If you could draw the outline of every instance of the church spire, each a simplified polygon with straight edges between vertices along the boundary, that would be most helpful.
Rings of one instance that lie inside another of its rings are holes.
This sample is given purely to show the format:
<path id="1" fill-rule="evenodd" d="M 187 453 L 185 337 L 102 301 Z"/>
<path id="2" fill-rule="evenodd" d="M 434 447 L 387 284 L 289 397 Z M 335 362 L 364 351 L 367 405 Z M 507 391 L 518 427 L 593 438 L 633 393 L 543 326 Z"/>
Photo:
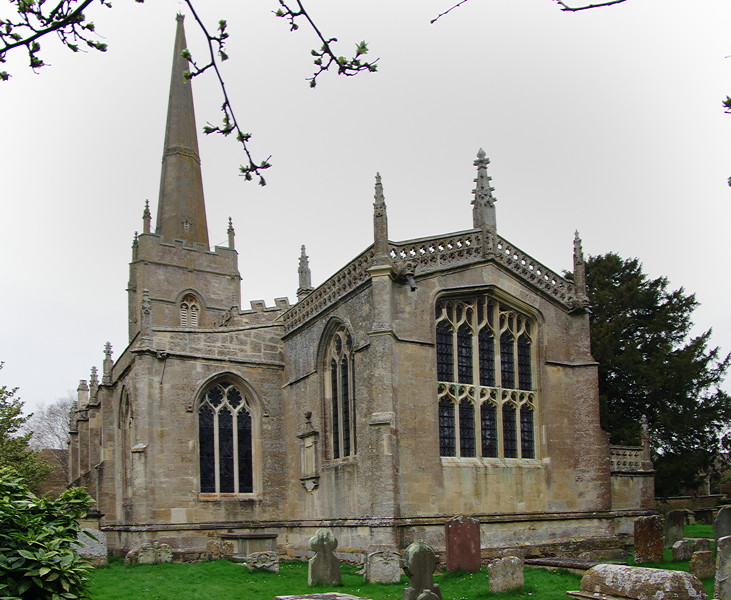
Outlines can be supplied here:
<path id="1" fill-rule="evenodd" d="M 491 162 L 484 151 L 481 147 L 478 152 L 477 157 L 473 164 L 478 168 L 477 177 L 474 181 L 477 187 L 473 190 L 474 198 L 472 201 L 473 207 L 473 227 L 477 229 L 483 228 L 496 229 L 496 216 L 494 204 L 496 200 L 492 194 L 494 190 L 490 185 L 491 178 L 487 175 L 487 165 Z"/>
<path id="2" fill-rule="evenodd" d="M 189 69 L 188 60 L 181 55 L 187 48 L 182 15 L 178 15 L 169 98 L 161 181 L 157 215 L 156 232 L 166 241 L 171 242 L 175 239 L 182 239 L 189 245 L 200 243 L 209 246 L 205 208 L 191 83 L 183 76 Z"/>

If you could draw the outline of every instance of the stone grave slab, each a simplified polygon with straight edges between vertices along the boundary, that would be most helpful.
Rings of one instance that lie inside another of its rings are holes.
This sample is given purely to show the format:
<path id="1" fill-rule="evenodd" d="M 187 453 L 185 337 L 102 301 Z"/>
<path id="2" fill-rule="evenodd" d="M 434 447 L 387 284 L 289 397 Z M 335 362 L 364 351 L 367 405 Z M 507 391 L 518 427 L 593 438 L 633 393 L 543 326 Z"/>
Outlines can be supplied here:
<path id="1" fill-rule="evenodd" d="M 253 552 L 248 555 L 244 563 L 250 572 L 261 571 L 266 571 L 275 573 L 279 573 L 279 558 L 277 553 L 272 551 L 266 551 L 262 552 Z"/>
<path id="2" fill-rule="evenodd" d="M 488 583 L 490 592 L 503 592 L 522 588 L 524 584 L 524 564 L 521 558 L 513 556 L 509 556 L 490 561 L 487 566 L 488 578 Z"/>
<path id="3" fill-rule="evenodd" d="M 684 530 L 686 518 L 686 511 L 682 510 L 671 510 L 666 514 L 664 524 L 665 546 L 671 548 L 678 540 L 682 540 L 684 536 Z"/>
<path id="4" fill-rule="evenodd" d="M 331 585 L 337 585 L 341 583 L 340 561 L 334 556 L 334 551 L 337 547 L 337 540 L 328 529 L 319 529 L 316 533 L 309 541 L 309 549 L 315 553 L 313 557 L 309 559 L 308 574 L 308 583 L 310 586 L 318 584 Z"/>
<path id="5" fill-rule="evenodd" d="M 663 522 L 661 517 L 656 515 L 652 516 L 640 517 L 634 521 L 634 533 L 635 561 L 637 564 L 649 562 L 658 562 L 662 561 L 663 555 Z"/>
<path id="6" fill-rule="evenodd" d="M 402 600 L 417 600 L 427 590 L 437 596 L 438 600 L 442 600 L 441 592 L 438 584 L 433 583 L 433 574 L 437 566 L 437 559 L 434 550 L 423 541 L 417 540 L 408 546 L 404 552 L 402 559 L 402 567 L 409 579 L 409 587 L 404 588 Z"/>
<path id="7" fill-rule="evenodd" d="M 366 555 L 364 571 L 365 579 L 370 583 L 398 583 L 401 579 L 401 557 L 398 553 L 388 550 L 380 550 Z"/>
<path id="8" fill-rule="evenodd" d="M 716 570 L 714 596 L 715 600 L 731 600 L 731 536 L 727 536 L 719 539 L 717 543 L 716 550 L 717 555 L 716 562 Z"/>
<path id="9" fill-rule="evenodd" d="M 731 536 L 731 505 L 720 508 L 713 522 L 714 536 L 717 541 L 721 539 L 722 537 Z"/>
<path id="10" fill-rule="evenodd" d="M 714 576 L 716 567 L 712 551 L 699 551 L 694 552 L 690 560 L 690 572 L 700 579 L 704 579 Z"/>
<path id="11" fill-rule="evenodd" d="M 685 560 L 690 560 L 694 552 L 711 550 L 711 540 L 704 538 L 685 538 L 674 543 L 672 547 L 672 559 L 676 561 Z"/>
<path id="12" fill-rule="evenodd" d="M 480 542 L 480 524 L 478 520 L 464 515 L 460 515 L 448 520 L 445 524 L 446 556 L 446 566 L 448 573 L 460 570 L 467 572 L 479 572 L 481 565 Z"/>

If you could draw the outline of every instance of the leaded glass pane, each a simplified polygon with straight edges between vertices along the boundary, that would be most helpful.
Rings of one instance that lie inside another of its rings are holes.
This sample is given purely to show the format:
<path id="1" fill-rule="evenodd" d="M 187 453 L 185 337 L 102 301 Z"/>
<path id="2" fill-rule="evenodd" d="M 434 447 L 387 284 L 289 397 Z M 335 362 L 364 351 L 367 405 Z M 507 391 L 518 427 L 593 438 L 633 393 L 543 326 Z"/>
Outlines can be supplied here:
<path id="1" fill-rule="evenodd" d="M 219 437 L 218 441 L 219 449 L 219 491 L 222 493 L 234 493 L 234 454 L 233 431 L 233 417 L 228 407 L 224 407 L 218 412 L 218 427 Z"/>
<path id="2" fill-rule="evenodd" d="M 341 380 L 342 392 L 341 396 L 342 416 L 343 440 L 343 456 L 350 456 L 350 417 L 348 367 L 347 358 L 343 357 L 340 364 L 341 370 Z"/>
<path id="3" fill-rule="evenodd" d="M 503 432 L 503 456 L 507 458 L 517 458 L 517 442 L 516 419 L 516 409 L 512 404 L 507 403 L 502 406 Z"/>
<path id="4" fill-rule="evenodd" d="M 531 342 L 527 335 L 524 334 L 519 337 L 517 345 L 518 359 L 518 371 L 519 389 L 524 390 L 528 390 L 532 389 L 532 377 L 531 354 Z"/>
<path id="5" fill-rule="evenodd" d="M 339 417 L 338 383 L 338 369 L 336 361 L 332 359 L 331 366 L 331 379 L 332 399 L 333 451 L 333 458 L 340 458 Z"/>
<path id="6" fill-rule="evenodd" d="M 473 381 L 473 365 L 472 336 L 471 329 L 468 324 L 463 324 L 458 330 L 457 337 L 458 359 L 458 382 L 471 384 Z"/>
<path id="7" fill-rule="evenodd" d="M 479 363 L 480 385 L 487 386 L 495 386 L 495 340 L 491 331 L 488 328 L 484 328 L 479 331 L 478 338 Z"/>
<path id="8" fill-rule="evenodd" d="M 453 358 L 453 348 L 452 331 L 450 325 L 445 321 L 441 321 L 437 324 L 436 331 L 437 359 L 437 377 L 438 381 L 454 381 Z"/>
<path id="9" fill-rule="evenodd" d="M 357 436 L 356 432 L 357 416 L 356 406 L 355 389 L 355 372 L 353 358 L 350 359 L 351 371 L 351 382 L 352 394 L 351 392 L 352 399 L 351 403 L 353 416 L 352 420 L 353 446 L 353 454 L 357 454 Z"/>
<path id="10" fill-rule="evenodd" d="M 455 431 L 454 404 L 447 398 L 443 398 L 439 403 L 439 430 L 440 452 L 440 456 L 456 456 Z"/>
<path id="11" fill-rule="evenodd" d="M 198 414 L 199 440 L 199 454 L 200 472 L 201 492 L 206 493 L 213 493 L 216 491 L 215 486 L 215 455 L 214 432 L 214 413 L 210 406 L 203 404 L 200 408 Z"/>
<path id="12" fill-rule="evenodd" d="M 253 492 L 253 471 L 252 448 L 252 426 L 250 414 L 245 410 L 240 410 L 236 416 L 238 441 L 238 465 L 239 493 L 249 493 Z"/>
<path id="13" fill-rule="evenodd" d="M 481 415 L 481 447 L 483 457 L 498 457 L 497 414 L 496 407 L 490 403 L 484 403 L 481 407 L 480 415 Z"/>
<path id="14" fill-rule="evenodd" d="M 227 399 L 228 403 L 231 407 L 235 408 L 242 402 L 242 398 L 241 394 L 238 389 L 232 386 L 228 389 L 227 394 Z"/>
<path id="15" fill-rule="evenodd" d="M 514 388 L 515 384 L 515 368 L 514 359 L 513 336 L 508 332 L 504 332 L 500 339 L 501 376 L 501 386 L 504 388 Z"/>
<path id="16" fill-rule="evenodd" d="M 217 407 L 220 405 L 224 396 L 224 392 L 221 386 L 217 385 L 210 389 L 207 395 L 207 399 L 211 404 L 212 406 Z"/>
<path id="17" fill-rule="evenodd" d="M 524 404 L 520 410 L 521 444 L 521 458 L 535 458 L 534 426 L 533 421 L 533 411 L 529 406 Z"/>
<path id="18" fill-rule="evenodd" d="M 474 406 L 469 400 L 462 400 L 459 405 L 459 411 L 460 451 L 461 457 L 475 457 L 475 434 L 474 411 Z"/>

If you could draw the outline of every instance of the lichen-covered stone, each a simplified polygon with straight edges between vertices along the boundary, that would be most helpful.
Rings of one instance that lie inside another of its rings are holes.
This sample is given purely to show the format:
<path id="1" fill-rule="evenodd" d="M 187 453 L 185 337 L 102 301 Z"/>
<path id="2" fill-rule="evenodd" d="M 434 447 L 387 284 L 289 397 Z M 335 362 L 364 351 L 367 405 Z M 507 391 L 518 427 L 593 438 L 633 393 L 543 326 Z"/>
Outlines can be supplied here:
<path id="1" fill-rule="evenodd" d="M 652 516 L 640 517 L 635 520 L 634 525 L 635 562 L 639 564 L 647 562 L 662 562 L 664 545 L 663 542 L 663 521 L 661 517 L 654 515 Z"/>
<path id="2" fill-rule="evenodd" d="M 316 554 L 309 560 L 308 577 L 308 583 L 310 586 L 318 584 L 331 585 L 337 585 L 341 583 L 340 563 L 333 553 L 337 546 L 337 540 L 328 529 L 319 529 L 314 536 L 310 538 L 308 546 Z"/>
<path id="3" fill-rule="evenodd" d="M 597 593 L 639 600 L 707 600 L 708 596 L 704 586 L 697 577 L 689 573 L 676 571 L 619 565 L 601 564 L 589 569 L 582 579 L 581 584 L 581 591 L 589 593 Z"/>
<path id="4" fill-rule="evenodd" d="M 437 565 L 437 559 L 434 550 L 423 541 L 417 540 L 408 546 L 404 552 L 402 559 L 402 567 L 409 579 L 409 587 L 404 588 L 402 600 L 418 600 L 425 590 L 432 592 L 440 600 L 442 596 L 438 584 L 433 583 L 433 574 Z"/>
<path id="5" fill-rule="evenodd" d="M 467 572 L 479 572 L 481 565 L 480 542 L 480 524 L 478 520 L 464 515 L 459 515 L 447 521 L 445 525 L 446 551 L 446 566 L 448 573 L 460 570 Z"/>
<path id="6" fill-rule="evenodd" d="M 521 558 L 513 556 L 509 556 L 491 561 L 487 565 L 489 592 L 503 592 L 522 588 L 524 584 L 524 564 Z"/>

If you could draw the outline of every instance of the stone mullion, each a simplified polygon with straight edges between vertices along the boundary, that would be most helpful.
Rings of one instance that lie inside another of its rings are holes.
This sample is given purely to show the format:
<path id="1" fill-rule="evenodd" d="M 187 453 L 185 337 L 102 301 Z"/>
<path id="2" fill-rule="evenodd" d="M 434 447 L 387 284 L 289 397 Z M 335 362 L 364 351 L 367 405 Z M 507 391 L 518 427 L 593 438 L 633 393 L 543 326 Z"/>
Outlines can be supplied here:
<path id="1" fill-rule="evenodd" d="M 239 479 L 239 456 L 238 433 L 238 413 L 242 406 L 244 401 L 243 396 L 238 408 L 235 408 L 229 405 L 232 415 L 232 440 L 233 446 L 232 450 L 233 456 L 233 485 L 234 493 L 238 494 L 240 492 Z M 226 400 L 226 404 L 228 404 L 228 391 L 227 389 Z"/>
<path id="2" fill-rule="evenodd" d="M 213 426 L 214 461 L 214 470 L 215 492 L 216 494 L 220 494 L 220 467 L 219 436 L 219 407 L 212 407 L 214 411 Z"/>

